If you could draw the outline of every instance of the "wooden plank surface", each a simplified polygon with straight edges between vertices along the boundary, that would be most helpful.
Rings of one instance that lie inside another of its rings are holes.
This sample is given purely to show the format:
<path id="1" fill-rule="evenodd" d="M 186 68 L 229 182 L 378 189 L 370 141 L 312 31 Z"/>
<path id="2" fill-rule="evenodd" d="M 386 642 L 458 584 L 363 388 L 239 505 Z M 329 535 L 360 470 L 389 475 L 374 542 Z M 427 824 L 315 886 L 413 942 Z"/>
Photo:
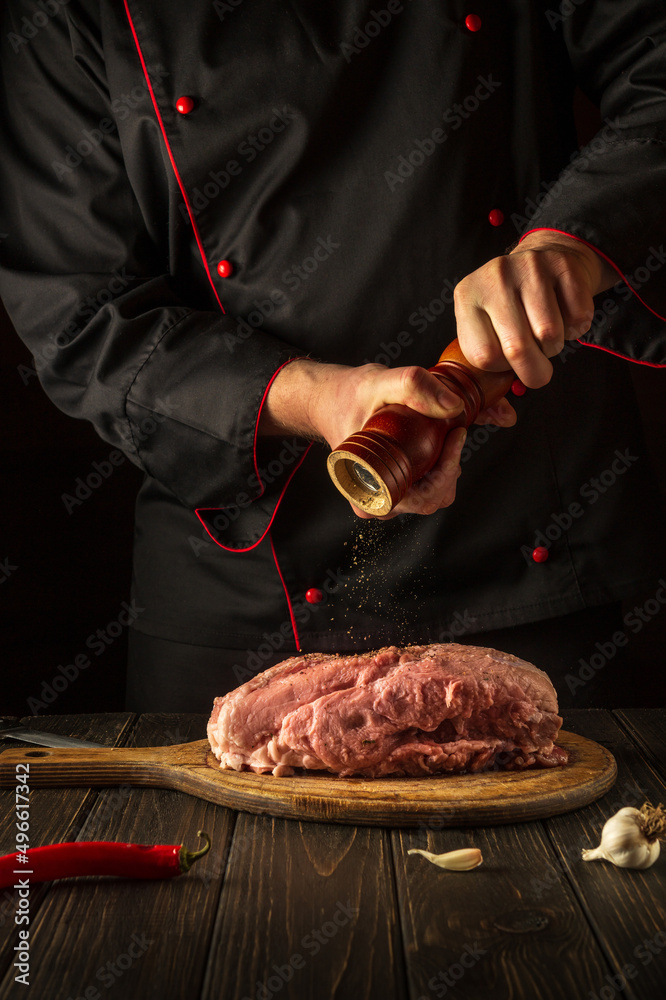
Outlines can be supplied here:
<path id="1" fill-rule="evenodd" d="M 402 1000 L 407 997 L 388 836 L 384 830 L 318 823 L 298 822 L 240 814 L 211 947 L 202 1000 L 239 1000 L 260 995 L 262 987 L 286 1000 L 321 997 L 327 1000 Z"/>
<path id="2" fill-rule="evenodd" d="M 513 827 L 498 827 L 479 830 L 450 830 L 396 831 L 392 834 L 401 922 L 403 930 L 412 1000 L 419 997 L 455 996 L 456 1000 L 568 1000 L 588 997 L 580 988 L 581 979 L 602 980 L 607 965 L 569 883 L 561 879 L 545 901 L 533 898 L 532 883 L 554 863 L 554 853 L 540 821 Z M 409 848 L 420 847 L 438 853 L 473 846 L 481 849 L 484 861 L 478 868 L 465 872 L 442 871 L 419 856 L 407 855 Z"/>
<path id="3" fill-rule="evenodd" d="M 623 806 L 639 806 L 647 799 L 666 802 L 666 784 L 633 741 L 609 714 L 580 711 L 576 716 L 576 726 L 585 731 L 595 731 L 595 737 L 611 747 L 618 764 L 618 779 L 613 789 L 604 797 L 583 810 L 551 819 L 545 824 L 558 855 L 556 863 L 546 877 L 534 885 L 534 892 L 547 905 L 553 891 L 564 878 L 570 881 L 606 956 L 608 968 L 603 978 L 583 980 L 583 996 L 588 997 L 588 990 L 597 996 L 604 987 L 627 1000 L 655 1000 L 666 995 L 666 851 L 662 853 L 656 864 L 644 871 L 620 869 L 604 861 L 582 862 L 581 848 L 598 846 L 603 823 Z M 625 976 L 622 969 L 630 966 L 631 976 Z"/>
<path id="4" fill-rule="evenodd" d="M 662 775 L 666 778 L 666 708 L 637 709 L 615 710 L 613 714 L 615 718 L 637 744 L 650 762 Z"/>
<path id="5" fill-rule="evenodd" d="M 653 1000 L 666 994 L 666 924 L 665 859 L 646 872 L 627 872 L 602 863 L 583 863 L 580 856 L 582 846 L 596 846 L 603 821 L 624 804 L 639 804 L 651 794 L 658 795 L 662 782 L 607 711 L 579 711 L 565 715 L 565 724 L 604 742 L 622 760 L 619 782 L 597 804 L 541 822 L 473 831 L 438 828 L 435 821 L 424 824 L 421 833 L 397 830 L 392 833 L 400 909 L 412 998 L 450 995 L 474 1000 L 481 996 L 499 1000 L 552 1000 L 597 997 L 602 989 L 629 1000 Z M 438 853 L 466 846 L 481 847 L 485 863 L 469 872 L 440 871 L 421 857 L 407 855 L 408 848 L 419 846 Z M 623 965 L 634 965 L 635 977 L 621 979 Z M 659 954 L 652 954 L 641 942 L 648 941 Z"/>
<path id="6" fill-rule="evenodd" d="M 19 761 L 30 761 L 32 785 L 106 785 L 114 783 L 166 787 L 188 792 L 215 803 L 251 812 L 298 819 L 390 826 L 416 825 L 429 815 L 448 816 L 450 825 L 473 825 L 513 822 L 548 816 L 578 808 L 599 797 L 614 783 L 616 771 L 613 755 L 593 741 L 562 731 L 557 743 L 569 751 L 571 759 L 566 765 L 548 768 L 533 767 L 517 772 L 492 768 L 472 774 L 448 774 L 418 778 L 342 778 L 318 772 L 279 777 L 221 769 L 206 740 L 167 747 L 116 750 L 24 748 L 6 751 L 0 763 L 0 782 L 13 779 L 14 770 Z"/>
<path id="7" fill-rule="evenodd" d="M 135 997 L 144 1000 L 177 1000 L 198 994 L 207 959 L 209 939 L 226 864 L 236 814 L 175 791 L 123 789 L 121 806 L 116 805 L 119 789 L 99 792 L 78 838 L 155 843 L 185 843 L 194 848 L 200 845 L 196 830 L 207 829 L 215 847 L 188 874 L 172 880 L 147 881 L 92 878 L 59 880 L 42 889 L 46 895 L 31 921 L 31 956 L 30 995 L 51 1000 L 97 994 L 111 1000 Z M 130 739 L 134 745 L 153 744 L 165 731 L 164 718 L 145 715 Z M 202 716 L 169 717 L 182 740 L 201 735 Z M 5 1000 L 27 996 L 26 987 L 15 983 L 13 969 L 8 969 L 0 985 L 0 996 Z M 68 795 L 86 795 L 90 792 L 38 789 L 30 796 L 37 812 L 42 796 L 62 804 Z"/>
<path id="8" fill-rule="evenodd" d="M 43 789 L 29 794 L 30 805 L 29 836 L 31 846 L 76 839 L 100 794 L 97 790 L 73 788 L 57 790 Z M 38 730 L 97 741 L 109 746 L 121 744 L 127 737 L 136 718 L 130 713 L 114 713 L 96 717 L 92 723 L 90 716 L 31 717 L 21 720 L 22 724 Z M 13 891 L 4 889 L 0 891 L 0 980 L 14 959 L 8 955 L 16 941 L 17 927 L 14 920 L 18 895 Z M 15 787 L 0 790 L 0 855 L 11 853 L 16 847 Z M 30 913 L 36 915 L 47 892 L 44 886 L 35 885 L 30 894 Z M 0 764 L 6 749 L 13 750 L 18 746 L 15 740 L 0 740 Z M 107 808 L 114 809 L 125 800 L 117 796 L 111 800 L 107 797 Z"/>
<path id="9" fill-rule="evenodd" d="M 50 884 L 35 912 L 31 991 L 13 984 L 11 933 L 0 951 L 0 996 L 5 1000 L 28 995 L 58 1000 L 83 996 L 86 989 L 111 1000 L 241 999 L 263 996 L 304 1000 L 316 997 L 416 1000 L 443 996 L 518 1000 L 603 997 L 613 994 L 626 1000 L 653 1000 L 666 994 L 664 884 L 666 854 L 647 872 L 630 872 L 579 860 L 581 847 L 595 844 L 604 819 L 623 804 L 664 795 L 664 781 L 630 737 L 604 710 L 565 712 L 565 728 L 607 745 L 622 763 L 618 784 L 598 803 L 553 819 L 476 830 L 448 826 L 447 808 L 408 831 L 301 822 L 239 814 L 234 828 L 234 813 L 179 792 L 144 789 L 102 791 L 36 789 L 30 796 L 36 814 L 49 801 L 53 829 L 82 827 L 80 838 L 197 843 L 196 830 L 208 823 L 215 847 L 187 876 L 163 883 L 79 878 Z M 145 746 L 200 738 L 204 717 L 145 716 L 133 742 Z M 471 872 L 444 872 L 405 852 L 411 845 L 442 851 L 468 844 L 482 847 L 485 864 Z M 99 715 L 71 734 L 99 740 Z M 1 816 L 5 835 L 12 834 L 13 801 Z M 617 978 L 626 962 L 635 966 L 636 976 L 622 984 Z M 59 719 L 51 721 L 54 731 L 68 731 Z M 39 813 L 44 831 L 49 829 L 45 812 Z"/>

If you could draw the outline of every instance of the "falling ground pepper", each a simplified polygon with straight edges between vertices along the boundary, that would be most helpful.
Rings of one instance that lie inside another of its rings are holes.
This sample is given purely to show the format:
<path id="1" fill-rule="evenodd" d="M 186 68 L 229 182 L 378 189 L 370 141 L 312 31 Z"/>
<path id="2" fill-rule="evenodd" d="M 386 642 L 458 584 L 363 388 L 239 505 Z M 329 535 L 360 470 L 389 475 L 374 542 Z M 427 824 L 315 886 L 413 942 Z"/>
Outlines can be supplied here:
<path id="1" fill-rule="evenodd" d="M 363 644 L 372 641 L 376 646 L 396 642 L 405 644 L 414 639 L 409 633 L 419 619 L 419 598 L 424 586 L 411 562 L 413 551 L 411 526 L 413 522 L 412 517 L 406 516 L 388 521 L 370 520 L 360 522 L 350 540 L 351 568 L 344 585 L 348 606 L 386 622 L 387 635 L 384 644 L 377 634 L 368 635 L 354 634 L 354 625 L 349 625 L 348 634 Z M 400 593 L 391 587 L 387 571 L 388 564 L 392 570 L 392 577 L 400 580 Z"/>

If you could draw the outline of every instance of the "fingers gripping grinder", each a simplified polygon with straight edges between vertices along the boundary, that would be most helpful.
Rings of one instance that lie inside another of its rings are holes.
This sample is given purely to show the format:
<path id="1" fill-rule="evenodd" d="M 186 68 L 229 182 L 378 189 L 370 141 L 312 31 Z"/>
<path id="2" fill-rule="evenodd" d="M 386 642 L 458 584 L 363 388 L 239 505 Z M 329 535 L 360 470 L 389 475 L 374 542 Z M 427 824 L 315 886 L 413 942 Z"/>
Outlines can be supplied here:
<path id="1" fill-rule="evenodd" d="M 496 404 L 509 390 L 516 377 L 512 371 L 488 372 L 471 366 L 464 356 L 457 339 L 448 345 L 435 366 L 429 369 L 443 384 L 463 400 L 464 407 L 461 413 L 449 419 L 432 419 L 400 404 L 387 405 L 376 411 L 361 429 L 342 442 L 328 457 L 328 471 L 335 485 L 344 496 L 358 507 L 376 516 L 386 515 L 399 503 L 411 486 L 430 471 L 438 459 L 449 431 L 455 427 L 469 427 L 481 411 Z"/>

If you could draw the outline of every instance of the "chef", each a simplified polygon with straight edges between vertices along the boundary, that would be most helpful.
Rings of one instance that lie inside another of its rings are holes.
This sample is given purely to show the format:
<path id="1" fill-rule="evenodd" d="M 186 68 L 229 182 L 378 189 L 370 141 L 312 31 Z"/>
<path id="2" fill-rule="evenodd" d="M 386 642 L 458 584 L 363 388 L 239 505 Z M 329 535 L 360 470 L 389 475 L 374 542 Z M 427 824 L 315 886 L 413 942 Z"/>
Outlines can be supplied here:
<path id="1" fill-rule="evenodd" d="M 666 13 L 658 0 L 493 3 L 340 0 L 334 4 L 235 0 L 195 3 L 84 0 L 13 1 L 6 4 L 1 72 L 4 95 L 0 293 L 48 394 L 63 411 L 92 422 L 103 439 L 121 450 L 146 473 L 136 505 L 133 596 L 138 612 L 129 644 L 128 709 L 207 711 L 212 698 L 298 650 L 350 651 L 411 642 L 461 641 L 494 646 L 533 659 L 552 674 L 563 704 L 605 704 L 621 674 L 621 650 L 578 684 L 579 665 L 622 628 L 620 601 L 657 582 L 661 565 L 652 531 L 657 506 L 625 361 L 665 365 L 666 93 Z M 514 394 L 468 430 L 452 432 L 432 473 L 415 486 L 386 521 L 363 517 L 335 490 L 326 472 L 326 455 L 383 403 L 401 402 L 437 419 L 455 412 L 460 403 L 425 371 L 457 335 L 466 358 L 481 368 L 515 371 Z M 577 150 L 571 103 L 576 81 L 601 108 L 603 126 L 587 148 Z"/>

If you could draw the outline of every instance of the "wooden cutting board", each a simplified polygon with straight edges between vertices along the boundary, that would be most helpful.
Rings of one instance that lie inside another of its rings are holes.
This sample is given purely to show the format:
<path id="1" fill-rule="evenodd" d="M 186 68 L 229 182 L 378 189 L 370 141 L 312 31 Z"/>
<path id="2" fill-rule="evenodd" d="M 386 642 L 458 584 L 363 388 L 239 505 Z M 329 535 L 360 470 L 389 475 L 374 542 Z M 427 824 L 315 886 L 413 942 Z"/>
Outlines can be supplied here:
<path id="1" fill-rule="evenodd" d="M 571 753 L 567 767 L 534 768 L 523 771 L 483 771 L 477 774 L 446 775 L 417 778 L 339 778 L 327 773 L 303 773 L 286 779 L 270 775 L 221 769 L 206 740 L 166 747 L 109 748 L 68 750 L 25 747 L 0 753 L 0 787 L 16 784 L 16 764 L 29 764 L 29 772 L 23 780 L 31 787 L 105 787 L 119 784 L 171 788 L 223 806 L 247 812 L 332 823 L 352 823 L 367 826 L 479 826 L 491 823 L 511 823 L 570 812 L 601 797 L 614 783 L 618 771 L 612 754 L 599 744 L 573 733 L 561 732 L 557 743 Z"/>
<path id="2" fill-rule="evenodd" d="M 598 799 L 613 786 L 618 771 L 612 753 L 585 737 L 562 731 L 557 742 L 571 753 L 566 767 L 507 772 L 497 770 L 464 775 L 447 775 L 418 778 L 341 778 L 325 773 L 304 773 L 288 778 L 221 769 L 206 740 L 166 747 L 78 749 L 9 749 L 0 754 L 0 787 L 16 784 L 16 764 L 29 763 L 29 772 L 22 780 L 31 787 L 102 787 L 120 784 L 175 789 L 232 809 L 293 819 L 379 826 L 473 826 L 531 820 L 571 811 Z"/>

